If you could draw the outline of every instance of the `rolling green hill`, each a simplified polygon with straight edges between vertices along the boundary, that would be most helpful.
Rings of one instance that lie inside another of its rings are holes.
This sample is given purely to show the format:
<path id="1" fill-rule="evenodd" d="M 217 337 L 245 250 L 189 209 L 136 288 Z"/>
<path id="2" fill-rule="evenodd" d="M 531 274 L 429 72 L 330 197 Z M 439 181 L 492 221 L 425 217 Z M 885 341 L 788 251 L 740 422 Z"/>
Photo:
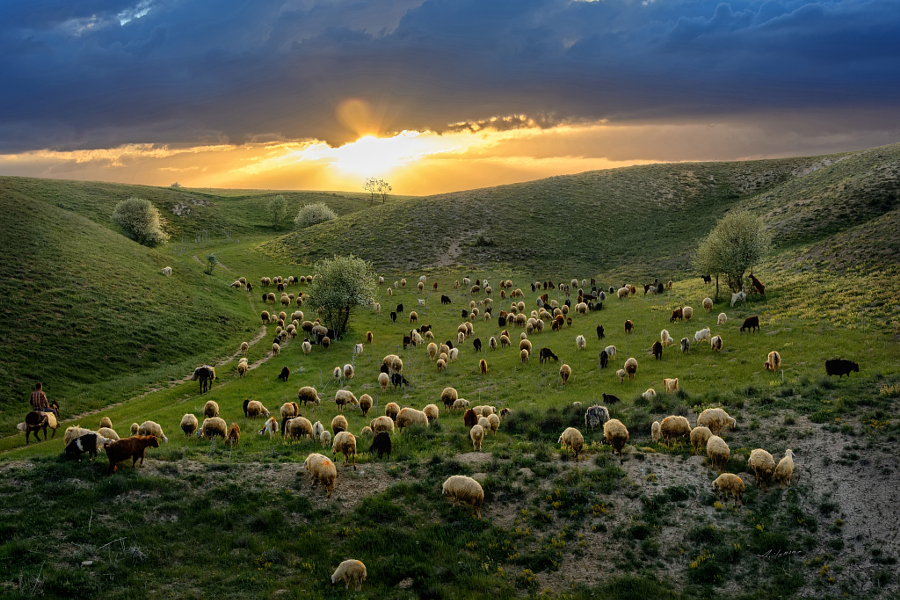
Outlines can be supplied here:
<path id="1" fill-rule="evenodd" d="M 406 200 L 353 212 L 337 220 L 263 244 L 262 251 L 280 259 L 307 263 L 336 252 L 350 252 L 373 261 L 381 268 L 405 270 L 435 266 L 492 264 L 497 261 L 541 276 L 562 271 L 573 275 L 619 271 L 630 276 L 657 276 L 690 269 L 690 258 L 699 241 L 726 211 L 743 206 L 763 215 L 775 233 L 777 247 L 813 242 L 876 218 L 900 206 L 900 144 L 858 152 L 816 157 L 724 163 L 687 163 L 639 166 L 556 177 L 532 182 Z M 884 240 L 888 248 L 897 249 L 897 240 Z"/>

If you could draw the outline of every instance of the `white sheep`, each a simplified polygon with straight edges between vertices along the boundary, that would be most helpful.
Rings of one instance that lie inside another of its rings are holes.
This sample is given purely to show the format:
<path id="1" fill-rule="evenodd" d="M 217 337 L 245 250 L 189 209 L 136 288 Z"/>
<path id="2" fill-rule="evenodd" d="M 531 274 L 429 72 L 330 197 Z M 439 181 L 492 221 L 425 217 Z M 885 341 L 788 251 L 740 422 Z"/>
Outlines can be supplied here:
<path id="1" fill-rule="evenodd" d="M 713 306 L 713 302 L 711 298 L 707 297 L 703 299 L 702 304 L 703 308 L 708 312 L 712 310 Z"/>
<path id="2" fill-rule="evenodd" d="M 710 342 L 711 336 L 709 328 L 705 328 L 701 330 L 696 332 L 695 331 L 694 343 L 702 343 L 703 341 Z"/>
<path id="3" fill-rule="evenodd" d="M 642 398 L 647 401 L 651 401 L 657 397 L 657 393 L 654 388 L 649 388 L 641 394 Z"/>
<path id="4" fill-rule="evenodd" d="M 406 407 L 401 409 L 396 418 L 396 425 L 402 435 L 402 429 L 411 425 L 422 425 L 428 428 L 429 420 L 425 412 L 410 407 Z"/>
<path id="5" fill-rule="evenodd" d="M 698 426 L 708 427 L 713 434 L 718 435 L 727 427 L 734 428 L 736 425 L 736 420 L 729 415 L 723 408 L 712 408 L 706 409 L 699 415 L 697 422 Z"/>
<path id="6" fill-rule="evenodd" d="M 727 321 L 727 316 L 725 312 L 718 314 L 717 325 L 724 325 Z"/>
<path id="7" fill-rule="evenodd" d="M 439 410 L 436 404 L 429 404 L 424 407 L 422 412 L 425 414 L 429 422 L 432 422 L 439 419 Z"/>
<path id="8" fill-rule="evenodd" d="M 64 446 L 68 446 L 71 442 L 86 434 L 91 434 L 96 433 L 92 430 L 83 428 L 76 426 L 71 426 L 66 429 L 64 436 Z M 136 433 L 133 435 L 137 435 Z"/>
<path id="9" fill-rule="evenodd" d="M 161 273 L 167 277 L 172 275 L 172 267 L 168 266 L 161 269 Z"/>
<path id="10" fill-rule="evenodd" d="M 484 433 L 484 428 L 480 425 L 476 424 L 471 428 L 469 436 L 473 443 L 473 447 L 474 451 L 479 452 L 481 451 L 485 432 Z"/>
<path id="11" fill-rule="evenodd" d="M 474 514 L 481 518 L 481 509 L 484 499 L 484 493 L 480 484 L 475 480 L 466 476 L 455 475 L 448 478 L 442 485 L 442 493 L 446 495 L 456 502 L 462 502 L 471 506 Z"/>
<path id="12" fill-rule="evenodd" d="M 316 440 L 320 439 L 322 433 L 325 429 L 321 421 L 317 421 L 312 427 L 312 438 Z"/>
<path id="13" fill-rule="evenodd" d="M 712 349 L 718 352 L 721 352 L 723 345 L 723 341 L 720 335 L 716 335 L 711 338 L 710 343 Z"/>
<path id="14" fill-rule="evenodd" d="M 679 388 L 678 383 L 678 378 L 665 378 L 663 381 L 666 393 L 672 393 L 678 391 Z"/>
<path id="15" fill-rule="evenodd" d="M 634 379 L 638 366 L 638 364 L 635 358 L 632 357 L 627 359 L 624 365 L 624 369 L 628 375 L 629 379 Z"/>
<path id="16" fill-rule="evenodd" d="M 661 423 L 661 436 L 667 447 L 669 446 L 669 441 L 674 439 L 677 443 L 678 438 L 684 436 L 690 436 L 691 428 L 689 422 L 684 416 L 667 416 Z"/>
<path id="17" fill-rule="evenodd" d="M 620 370 L 616 371 L 616 375 L 618 378 L 620 383 L 624 383 L 624 380 L 627 374 L 625 370 L 623 369 L 618 369 Z"/>
<path id="18" fill-rule="evenodd" d="M 311 343 L 307 340 L 306 340 L 302 343 L 301 347 L 304 354 L 308 354 L 312 351 L 312 347 Z"/>
<path id="19" fill-rule="evenodd" d="M 619 454 L 620 460 L 622 456 L 622 451 L 629 438 L 629 433 L 625 425 L 619 419 L 611 419 L 604 424 L 604 436 L 607 442 L 612 445 L 615 453 Z"/>
<path id="20" fill-rule="evenodd" d="M 345 581 L 345 589 L 349 589 L 349 584 L 354 583 L 356 591 L 361 591 L 362 582 L 366 580 L 367 574 L 366 567 L 361 561 L 349 559 L 342 562 L 335 571 L 331 577 L 332 584 Z"/>
<path id="21" fill-rule="evenodd" d="M 785 456 L 781 459 L 775 469 L 774 476 L 775 480 L 780 484 L 782 488 L 790 485 L 791 480 L 794 468 L 793 456 L 793 452 L 790 448 L 785 451 Z"/>
<path id="22" fill-rule="evenodd" d="M 346 464 L 350 455 L 353 455 L 353 468 L 356 470 L 355 460 L 357 448 L 356 439 L 354 435 L 346 431 L 341 431 L 335 435 L 332 448 L 333 455 L 335 458 L 338 452 L 342 452 L 344 463 Z"/>
<path id="23" fill-rule="evenodd" d="M 160 425 L 153 421 L 145 421 L 139 426 L 138 435 L 153 435 L 165 442 L 169 441 L 161 429 Z"/>
<path id="24" fill-rule="evenodd" d="M 227 435 L 227 425 L 224 419 L 217 417 L 205 419 L 196 433 L 196 437 L 205 437 L 210 440 L 216 436 L 220 436 L 224 439 Z"/>
<path id="25" fill-rule="evenodd" d="M 573 452 L 576 462 L 578 461 L 578 457 L 584 446 L 584 438 L 580 431 L 570 426 L 569 428 L 565 429 L 558 440 L 564 449 L 567 448 Z"/>
<path id="26" fill-rule="evenodd" d="M 214 401 L 211 400 L 206 402 L 203 413 L 205 417 L 215 417 L 219 416 L 219 408 L 218 404 Z"/>
<path id="27" fill-rule="evenodd" d="M 469 406 L 469 401 L 461 398 L 454 401 L 451 407 L 451 411 L 466 410 Z"/>
<path id="28" fill-rule="evenodd" d="M 682 307 L 682 312 L 683 320 L 688 321 L 692 318 L 693 314 L 693 310 L 692 307 L 686 306 Z"/>
<path id="29" fill-rule="evenodd" d="M 690 434 L 690 438 L 694 453 L 698 453 L 701 449 L 706 447 L 709 439 L 713 434 L 709 428 L 704 426 L 693 427 Z"/>
<path id="30" fill-rule="evenodd" d="M 500 417 L 495 414 L 491 414 L 487 417 L 492 435 L 496 435 L 498 429 L 500 424 Z"/>
<path id="31" fill-rule="evenodd" d="M 653 442 L 659 442 L 661 438 L 661 426 L 658 421 L 654 421 L 651 426 L 651 437 Z"/>
<path id="32" fill-rule="evenodd" d="M 266 420 L 264 427 L 257 433 L 260 435 L 269 434 L 270 439 L 279 431 L 279 427 L 278 422 L 274 417 L 270 417 Z"/>
<path id="33" fill-rule="evenodd" d="M 374 433 L 378 433 L 382 431 L 393 434 L 395 427 L 394 421 L 388 416 L 378 416 L 370 422 L 370 426 Z"/>
<path id="34" fill-rule="evenodd" d="M 723 496 L 727 499 L 729 495 L 733 496 L 735 505 L 742 505 L 741 498 L 745 490 L 744 482 L 736 475 L 729 473 L 722 473 L 713 483 L 713 489 L 719 496 Z"/>
<path id="35" fill-rule="evenodd" d="M 752 451 L 748 460 L 748 465 L 753 469 L 756 480 L 757 487 L 761 487 L 763 491 L 767 491 L 769 483 L 774 475 L 776 465 L 772 455 L 763 449 L 757 448 Z"/>
<path id="36" fill-rule="evenodd" d="M 607 346 L 604 350 L 607 354 L 608 358 L 611 360 L 615 358 L 616 354 L 616 347 L 613 345 L 609 345 L 611 346 Z"/>
<path id="37" fill-rule="evenodd" d="M 364 344 L 360 343 L 356 344 L 355 344 L 353 353 L 355 357 L 356 356 L 362 355 L 364 352 Z"/>
<path id="38" fill-rule="evenodd" d="M 582 350 L 586 348 L 586 341 L 584 336 L 583 335 L 579 335 L 575 337 L 576 349 L 578 350 Z"/>
<path id="39" fill-rule="evenodd" d="M 100 436 L 107 439 L 112 441 L 116 441 L 120 439 L 120 437 L 112 428 L 108 427 L 100 427 L 97 432 Z"/>
<path id="40" fill-rule="evenodd" d="M 723 439 L 716 435 L 711 435 L 707 442 L 707 453 L 712 467 L 722 473 L 730 456 L 730 449 Z"/>
<path id="41" fill-rule="evenodd" d="M 781 364 L 781 357 L 779 352 L 775 351 L 771 351 L 768 355 L 767 360 L 764 364 L 765 369 L 768 370 L 776 371 L 780 368 Z"/>
<path id="42" fill-rule="evenodd" d="M 240 346 L 240 353 L 245 353 L 249 350 L 249 346 L 250 347 L 248 342 L 242 342 Z"/>
<path id="43" fill-rule="evenodd" d="M 730 307 L 734 307 L 735 303 L 739 301 L 744 302 L 746 299 L 746 295 L 743 291 L 733 294 L 732 294 Z"/>
<path id="44" fill-rule="evenodd" d="M 378 382 L 381 387 L 382 392 L 386 392 L 390 383 L 390 376 L 386 373 L 380 373 L 378 377 Z"/>
<path id="45" fill-rule="evenodd" d="M 660 336 L 660 340 L 663 346 L 667 347 L 673 344 L 674 340 L 666 329 L 662 329 Z"/>
<path id="46" fill-rule="evenodd" d="M 334 401 L 342 413 L 345 405 L 358 405 L 359 403 L 354 394 L 349 390 L 342 390 L 336 390 Z"/>
<path id="47" fill-rule="evenodd" d="M 314 453 L 309 455 L 305 461 L 304 466 L 311 474 L 317 482 L 322 483 L 328 496 L 334 490 L 337 473 L 336 468 L 333 462 L 323 455 Z"/>

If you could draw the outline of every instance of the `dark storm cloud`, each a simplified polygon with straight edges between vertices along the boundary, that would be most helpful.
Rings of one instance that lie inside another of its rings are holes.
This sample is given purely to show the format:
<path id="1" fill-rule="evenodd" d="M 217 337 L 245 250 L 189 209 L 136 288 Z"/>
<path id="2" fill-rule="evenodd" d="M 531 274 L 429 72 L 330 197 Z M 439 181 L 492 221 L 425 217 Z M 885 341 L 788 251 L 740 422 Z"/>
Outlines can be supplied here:
<path id="1" fill-rule="evenodd" d="M 233 0 L 146 0 L 126 2 L 89 0 L 5 3 L 0 9 L 0 152 L 108 147 L 126 143 L 196 144 L 314 137 L 338 144 L 357 135 L 335 117 L 335 107 L 346 98 L 366 99 L 381 133 L 410 129 L 451 130 L 535 126 L 606 119 L 620 124 L 639 119 L 750 118 L 809 109 L 896 115 L 900 88 L 900 14 L 894 1 L 668 1 L 442 0 L 343 1 Z"/>

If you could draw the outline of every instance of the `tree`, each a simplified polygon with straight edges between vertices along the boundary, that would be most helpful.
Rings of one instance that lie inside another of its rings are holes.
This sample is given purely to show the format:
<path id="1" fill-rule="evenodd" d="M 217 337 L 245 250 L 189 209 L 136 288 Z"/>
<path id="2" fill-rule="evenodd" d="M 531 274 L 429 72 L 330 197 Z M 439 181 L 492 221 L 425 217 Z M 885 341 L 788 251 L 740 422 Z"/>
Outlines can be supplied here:
<path id="1" fill-rule="evenodd" d="M 303 229 L 313 225 L 337 218 L 337 214 L 329 207 L 324 203 L 316 203 L 306 205 L 301 208 L 294 220 L 296 229 Z"/>
<path id="2" fill-rule="evenodd" d="M 219 264 L 217 258 L 214 254 L 208 254 L 206 258 L 207 260 L 207 266 L 205 269 L 206 274 L 211 275 L 216 265 Z"/>
<path id="3" fill-rule="evenodd" d="M 771 248 L 771 235 L 764 230 L 762 220 L 746 211 L 734 211 L 725 215 L 707 237 L 700 243 L 694 260 L 695 268 L 704 273 L 715 274 L 717 283 L 716 294 L 718 298 L 718 275 L 723 275 L 730 288 L 735 292 L 739 292 L 743 287 L 744 273 L 762 260 Z"/>
<path id="4" fill-rule="evenodd" d="M 353 308 L 374 305 L 377 278 L 371 263 L 352 256 L 336 256 L 332 259 L 324 259 L 315 264 L 313 281 L 308 288 L 309 302 L 318 309 L 328 328 L 334 331 L 336 338 L 340 338 L 346 330 Z"/>
<path id="5" fill-rule="evenodd" d="M 112 222 L 124 229 L 127 236 L 138 243 L 148 246 L 155 246 L 165 242 L 169 237 L 162 231 L 159 212 L 147 199 L 133 197 L 117 203 L 111 216 Z"/>
<path id="6" fill-rule="evenodd" d="M 287 202 L 283 195 L 279 194 L 272 199 L 268 204 L 268 211 L 274 228 L 277 229 L 282 225 L 287 216 L 288 210 Z"/>
<path id="7" fill-rule="evenodd" d="M 383 180 L 377 180 L 377 190 L 380 195 L 382 199 L 382 203 L 385 204 L 387 194 L 392 190 L 392 186 L 387 182 Z"/>
<path id="8" fill-rule="evenodd" d="M 375 194 L 378 193 L 378 184 L 379 180 L 375 178 L 368 178 L 365 182 L 363 187 L 365 191 L 370 192 L 370 204 L 374 204 Z"/>

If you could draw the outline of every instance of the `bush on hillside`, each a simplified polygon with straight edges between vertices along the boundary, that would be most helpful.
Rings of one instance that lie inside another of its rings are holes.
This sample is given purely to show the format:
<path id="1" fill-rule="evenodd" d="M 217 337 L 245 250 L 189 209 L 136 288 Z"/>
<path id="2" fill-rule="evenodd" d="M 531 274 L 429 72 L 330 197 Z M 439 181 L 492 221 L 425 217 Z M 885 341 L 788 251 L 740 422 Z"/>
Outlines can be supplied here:
<path id="1" fill-rule="evenodd" d="M 122 228 L 130 239 L 147 246 L 156 246 L 166 241 L 169 237 L 162 231 L 159 212 L 147 199 L 133 197 L 117 203 L 111 216 L 112 222 Z"/>
<path id="2" fill-rule="evenodd" d="M 277 229 L 281 227 L 288 215 L 288 207 L 287 202 L 283 195 L 279 194 L 272 199 L 268 204 L 268 212 L 274 228 Z"/>
<path id="3" fill-rule="evenodd" d="M 306 205 L 300 209 L 295 219 L 295 228 L 302 229 L 337 218 L 337 214 L 324 203 L 315 203 Z"/>
<path id="4" fill-rule="evenodd" d="M 333 330 L 337 339 L 341 337 L 347 326 L 352 310 L 357 307 L 374 305 L 377 279 L 372 264 L 354 256 L 336 256 L 332 259 L 327 259 L 317 262 L 314 269 L 314 278 L 308 289 L 309 300 L 312 306 L 320 307 L 319 312 L 327 328 Z"/>

